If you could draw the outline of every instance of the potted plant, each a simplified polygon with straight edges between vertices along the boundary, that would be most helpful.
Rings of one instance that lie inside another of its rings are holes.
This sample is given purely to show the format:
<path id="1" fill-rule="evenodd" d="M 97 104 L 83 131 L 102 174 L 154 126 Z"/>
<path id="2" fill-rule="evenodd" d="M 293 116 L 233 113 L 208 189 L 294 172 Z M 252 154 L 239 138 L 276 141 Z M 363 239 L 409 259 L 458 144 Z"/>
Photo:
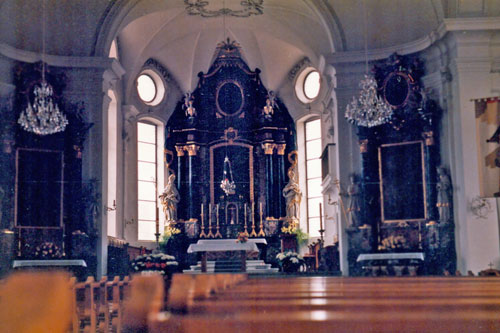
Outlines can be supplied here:
<path id="1" fill-rule="evenodd" d="M 131 267 L 133 272 L 144 274 L 160 274 L 166 276 L 170 276 L 177 271 L 178 267 L 178 263 L 173 256 L 162 253 L 158 253 L 154 254 L 148 254 L 139 256 L 134 259 L 131 263 Z"/>
<path id="2" fill-rule="evenodd" d="M 277 254 L 276 258 L 277 258 L 282 271 L 286 273 L 295 273 L 301 271 L 305 271 L 305 262 L 302 256 L 295 252 L 291 251 L 281 252 L 281 253 Z"/>

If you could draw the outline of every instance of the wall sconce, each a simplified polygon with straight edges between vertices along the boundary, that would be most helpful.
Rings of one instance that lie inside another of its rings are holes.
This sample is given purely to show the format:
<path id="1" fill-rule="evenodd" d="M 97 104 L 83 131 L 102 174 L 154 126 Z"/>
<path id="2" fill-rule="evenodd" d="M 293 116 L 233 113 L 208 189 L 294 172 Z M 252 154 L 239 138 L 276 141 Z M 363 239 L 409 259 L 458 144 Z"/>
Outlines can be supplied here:
<path id="1" fill-rule="evenodd" d="M 4 153 L 8 154 L 12 153 L 12 149 L 15 143 L 15 141 L 13 140 L 4 139 L 2 142 L 3 150 Z"/>
<path id="2" fill-rule="evenodd" d="M 117 201 L 113 200 L 113 206 L 111 207 L 105 206 L 106 211 L 116 211 L 116 202 Z"/>

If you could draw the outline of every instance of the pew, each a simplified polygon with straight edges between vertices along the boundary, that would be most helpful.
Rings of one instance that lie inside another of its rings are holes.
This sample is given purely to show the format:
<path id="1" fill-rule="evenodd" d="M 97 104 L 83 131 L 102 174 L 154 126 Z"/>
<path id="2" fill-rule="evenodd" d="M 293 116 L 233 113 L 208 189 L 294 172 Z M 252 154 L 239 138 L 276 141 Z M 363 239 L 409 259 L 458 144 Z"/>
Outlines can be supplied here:
<path id="1" fill-rule="evenodd" d="M 8 277 L 0 287 L 0 331 L 5 332 L 27 333 L 46 332 L 62 333 L 67 331 L 71 326 L 73 307 L 70 276 L 65 272 L 23 272 L 15 273 Z"/>
<path id="2" fill-rule="evenodd" d="M 150 319 L 150 332 L 162 332 L 170 330 L 178 332 L 210 332 L 216 330 L 220 332 L 297 332 L 308 331 L 331 332 L 500 332 L 500 278 L 452 277 L 363 278 L 310 277 L 306 278 L 261 278 L 251 279 L 235 288 L 230 288 L 208 297 L 201 297 L 188 304 L 183 315 L 174 312 L 154 314 Z M 175 293 L 176 284 L 172 283 L 170 293 Z"/>

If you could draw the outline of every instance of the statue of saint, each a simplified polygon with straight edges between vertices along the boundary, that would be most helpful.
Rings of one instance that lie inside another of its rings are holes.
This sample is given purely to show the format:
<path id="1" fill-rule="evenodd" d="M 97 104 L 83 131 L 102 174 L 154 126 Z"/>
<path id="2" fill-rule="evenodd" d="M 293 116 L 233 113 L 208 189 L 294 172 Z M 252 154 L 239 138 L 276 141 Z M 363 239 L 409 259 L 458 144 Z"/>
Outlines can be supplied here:
<path id="1" fill-rule="evenodd" d="M 436 206 L 438 207 L 440 223 L 448 223 L 450 220 L 450 212 L 451 194 L 452 187 L 450 178 L 445 167 L 438 167 L 438 182 L 436 186 L 437 192 L 437 201 Z"/>
<path id="2" fill-rule="evenodd" d="M 164 189 L 162 194 L 159 197 L 161 200 L 166 219 L 168 222 L 177 220 L 177 205 L 180 199 L 179 193 L 175 185 L 175 175 L 171 174 L 168 178 L 167 184 Z"/>
<path id="3" fill-rule="evenodd" d="M 287 219 L 290 221 L 298 221 L 299 217 L 299 213 L 300 205 L 302 194 L 296 179 L 295 173 L 292 168 L 288 171 L 289 181 L 283 189 L 283 195 L 286 200 L 286 209 Z"/>
<path id="4" fill-rule="evenodd" d="M 350 183 L 347 189 L 347 194 L 349 201 L 347 211 L 350 217 L 350 226 L 360 226 L 360 214 L 361 209 L 360 200 L 360 192 L 357 178 L 355 174 L 351 174 L 349 178 L 350 178 Z"/>
<path id="5" fill-rule="evenodd" d="M 270 118 L 273 115 L 274 111 L 273 107 L 271 103 L 271 101 L 268 97 L 268 99 L 266 99 L 266 104 L 263 109 L 264 113 L 264 115 L 266 118 Z"/>

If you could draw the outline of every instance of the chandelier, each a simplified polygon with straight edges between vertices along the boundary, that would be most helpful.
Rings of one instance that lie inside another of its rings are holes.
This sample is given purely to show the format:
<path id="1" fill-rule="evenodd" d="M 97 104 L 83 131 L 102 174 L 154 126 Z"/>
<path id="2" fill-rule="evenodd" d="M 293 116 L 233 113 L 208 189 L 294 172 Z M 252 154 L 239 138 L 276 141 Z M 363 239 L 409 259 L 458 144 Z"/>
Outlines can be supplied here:
<path id="1" fill-rule="evenodd" d="M 41 83 L 35 85 L 33 90 L 34 98 L 33 104 L 28 101 L 28 107 L 21 112 L 18 122 L 24 130 L 40 135 L 48 135 L 63 131 L 68 123 L 66 116 L 62 113 L 53 98 L 53 87 L 43 79 Z"/>
<path id="2" fill-rule="evenodd" d="M 233 179 L 231 164 L 228 157 L 226 156 L 224 161 L 223 176 L 223 180 L 222 180 L 220 185 L 221 189 L 225 192 L 226 196 L 235 194 L 236 185 Z"/>
<path id="3" fill-rule="evenodd" d="M 53 88 L 45 79 L 45 64 L 44 60 L 45 48 L 45 0 L 42 0 L 42 78 L 41 83 L 36 83 L 33 87 L 33 91 L 34 99 L 32 104 L 28 98 L 28 105 L 25 110 L 22 110 L 17 123 L 25 130 L 40 135 L 47 135 L 57 133 L 65 130 L 68 121 L 65 115 L 60 111 L 58 106 L 53 97 Z"/>
<path id="4" fill-rule="evenodd" d="M 373 76 L 365 74 L 364 79 L 360 81 L 359 85 L 360 91 L 358 98 L 354 96 L 351 102 L 347 105 L 345 115 L 346 119 L 352 123 L 356 124 L 357 126 L 370 127 L 381 125 L 387 122 L 391 118 L 393 111 L 392 107 L 382 98 L 377 94 L 377 83 Z"/>
<path id="5" fill-rule="evenodd" d="M 368 127 L 378 126 L 388 122 L 392 115 L 393 111 L 392 107 L 382 98 L 377 94 L 377 83 L 375 79 L 372 75 L 368 75 L 367 35 L 367 28 L 366 24 L 367 20 L 366 13 L 366 5 L 364 0 L 363 3 L 364 29 L 365 72 L 364 79 L 360 81 L 359 85 L 360 91 L 358 99 L 354 96 L 351 102 L 347 105 L 346 109 L 345 116 L 348 121 L 357 125 L 357 126 Z"/>

